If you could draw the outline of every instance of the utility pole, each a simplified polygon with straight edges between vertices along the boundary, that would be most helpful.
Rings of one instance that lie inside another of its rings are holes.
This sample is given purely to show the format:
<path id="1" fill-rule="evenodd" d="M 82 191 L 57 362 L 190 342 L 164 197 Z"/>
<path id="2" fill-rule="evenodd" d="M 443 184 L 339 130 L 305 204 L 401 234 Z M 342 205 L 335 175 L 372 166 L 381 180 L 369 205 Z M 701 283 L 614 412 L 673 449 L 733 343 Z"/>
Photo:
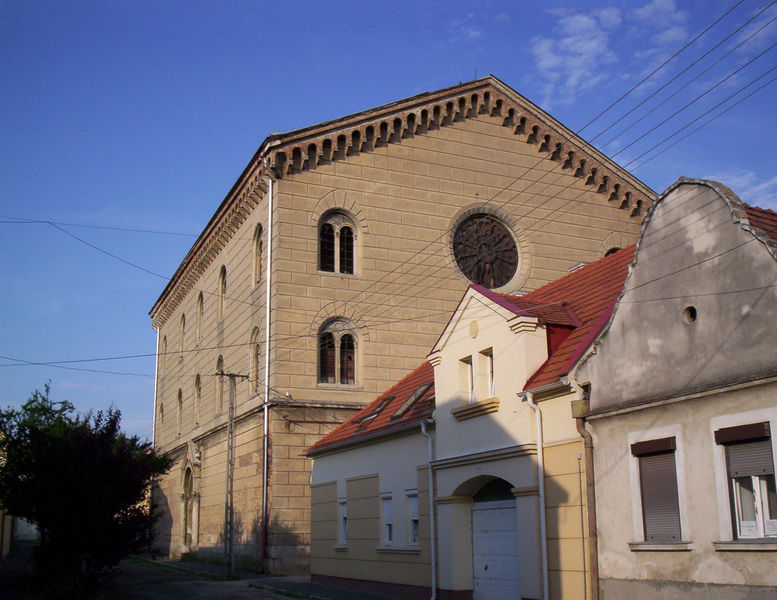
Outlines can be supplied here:
<path id="1" fill-rule="evenodd" d="M 227 424 L 226 476 L 225 524 L 224 529 L 224 559 L 227 577 L 231 577 L 234 572 L 234 509 L 233 505 L 234 491 L 233 487 L 234 481 L 234 438 L 236 379 L 249 379 L 249 375 L 226 372 L 222 370 L 216 373 L 222 381 L 224 377 L 229 379 L 228 413 Z"/>

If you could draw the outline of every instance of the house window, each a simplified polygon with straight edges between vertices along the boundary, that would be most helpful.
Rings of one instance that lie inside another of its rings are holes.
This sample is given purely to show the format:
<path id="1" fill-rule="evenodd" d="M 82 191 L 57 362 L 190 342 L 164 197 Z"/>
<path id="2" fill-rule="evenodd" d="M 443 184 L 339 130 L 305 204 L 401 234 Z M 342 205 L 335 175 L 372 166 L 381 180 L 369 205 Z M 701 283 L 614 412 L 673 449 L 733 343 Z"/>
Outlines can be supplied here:
<path id="1" fill-rule="evenodd" d="M 253 286 L 257 285 L 261 282 L 262 272 L 262 263 L 263 241 L 262 237 L 263 231 L 262 225 L 258 224 L 256 227 L 253 240 Z"/>
<path id="2" fill-rule="evenodd" d="M 493 398 L 495 394 L 494 363 L 493 348 L 488 349 L 480 352 L 480 368 L 482 376 L 482 384 L 485 397 L 489 398 Z"/>
<path id="3" fill-rule="evenodd" d="M 475 398 L 474 381 L 474 374 L 472 360 L 472 356 L 468 356 L 459 360 L 460 386 L 461 392 L 465 400 L 469 402 L 474 402 Z"/>
<path id="4" fill-rule="evenodd" d="M 200 418 L 201 387 L 201 379 L 200 374 L 197 374 L 195 378 L 194 389 L 194 416 L 195 426 L 199 424 Z"/>
<path id="5" fill-rule="evenodd" d="M 408 521 L 409 527 L 408 538 L 411 545 L 418 545 L 420 537 L 419 518 L 419 513 L 418 496 L 417 491 L 407 492 L 407 499 Z"/>
<path id="6" fill-rule="evenodd" d="M 769 422 L 763 422 L 724 428 L 715 431 L 715 442 L 725 446 L 726 465 L 734 538 L 741 539 L 771 537 L 777 536 L 777 497 Z"/>
<path id="7" fill-rule="evenodd" d="M 257 393 L 260 389 L 260 385 L 259 376 L 261 364 L 261 344 L 259 327 L 253 329 L 250 345 L 250 380 L 252 389 Z"/>
<path id="8" fill-rule="evenodd" d="M 218 408 L 218 412 L 223 411 L 224 391 L 223 375 L 224 367 L 224 361 L 222 356 L 219 356 L 217 361 L 216 370 L 217 379 L 216 382 L 217 389 L 216 392 L 216 403 Z"/>
<path id="9" fill-rule="evenodd" d="M 381 496 L 383 517 L 383 541 L 386 546 L 393 545 L 393 513 L 392 498 L 390 494 Z"/>
<path id="10" fill-rule="evenodd" d="M 353 274 L 355 270 L 355 228 L 351 220 L 343 213 L 336 212 L 325 215 L 320 224 L 318 232 L 319 244 L 319 271 L 334 272 L 344 274 Z"/>
<path id="11" fill-rule="evenodd" d="M 165 376 L 165 372 L 168 346 L 167 341 L 167 337 L 163 336 L 159 361 L 160 365 L 160 378 Z"/>
<path id="12" fill-rule="evenodd" d="M 675 456 L 676 443 L 674 437 L 637 442 L 631 445 L 631 454 L 638 459 L 644 536 L 644 541 L 650 543 L 668 543 L 681 541 L 679 505 Z"/>
<path id="13" fill-rule="evenodd" d="M 354 385 L 356 381 L 356 362 L 357 340 L 352 323 L 341 319 L 335 319 L 325 324 L 318 335 L 318 379 L 319 383 Z"/>
<path id="14" fill-rule="evenodd" d="M 198 345 L 202 338 L 202 324 L 204 308 L 204 299 L 203 292 L 200 292 L 198 296 L 197 302 L 196 315 L 196 342 Z"/>
<path id="15" fill-rule="evenodd" d="M 338 545 L 347 545 L 347 527 L 348 523 L 347 512 L 347 499 L 342 498 L 338 500 Z"/>
<path id="16" fill-rule="evenodd" d="M 226 267 L 222 266 L 219 273 L 218 292 L 218 320 L 222 321 L 225 315 L 226 307 L 227 279 L 227 274 Z"/>

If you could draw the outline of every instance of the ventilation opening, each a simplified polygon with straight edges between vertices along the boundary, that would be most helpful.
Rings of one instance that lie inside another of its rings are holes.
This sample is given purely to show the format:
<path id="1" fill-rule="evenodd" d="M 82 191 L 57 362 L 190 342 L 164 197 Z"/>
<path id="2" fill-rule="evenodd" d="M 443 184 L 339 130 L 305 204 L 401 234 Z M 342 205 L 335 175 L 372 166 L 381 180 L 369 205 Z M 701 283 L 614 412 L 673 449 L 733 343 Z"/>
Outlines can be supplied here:
<path id="1" fill-rule="evenodd" d="M 683 318 L 686 323 L 692 323 L 697 320 L 698 314 L 696 307 L 692 306 L 689 306 L 684 309 L 683 314 Z"/>

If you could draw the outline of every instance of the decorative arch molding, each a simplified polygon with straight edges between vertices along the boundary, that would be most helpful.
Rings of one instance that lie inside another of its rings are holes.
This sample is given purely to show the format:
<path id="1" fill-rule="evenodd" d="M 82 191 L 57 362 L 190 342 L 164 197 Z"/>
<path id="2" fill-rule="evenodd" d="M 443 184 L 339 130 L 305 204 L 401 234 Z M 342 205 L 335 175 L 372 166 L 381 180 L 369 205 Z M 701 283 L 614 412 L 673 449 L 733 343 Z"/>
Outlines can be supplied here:
<path id="1" fill-rule="evenodd" d="M 310 335 L 316 340 L 320 331 L 329 323 L 337 320 L 348 321 L 352 323 L 356 329 L 355 334 L 359 337 L 361 341 L 369 341 L 370 337 L 370 332 L 363 315 L 358 314 L 355 310 L 346 303 L 342 302 L 333 302 L 322 307 L 311 321 L 310 326 Z"/>
<path id="2" fill-rule="evenodd" d="M 317 226 L 324 216 L 329 213 L 338 212 L 343 212 L 352 220 L 357 227 L 357 235 L 363 232 L 369 232 L 369 225 L 361 208 L 361 193 L 356 191 L 341 189 L 336 189 L 329 192 L 319 199 L 316 205 L 311 212 L 309 222 L 313 226 Z"/>
<path id="3" fill-rule="evenodd" d="M 201 450 L 190 440 L 186 443 L 184 458 L 181 465 L 180 494 L 181 538 L 180 536 L 181 553 L 187 553 L 199 547 L 199 525 L 201 462 Z"/>
<path id="4" fill-rule="evenodd" d="M 621 232 L 610 232 L 601 242 L 598 253 L 600 257 L 605 256 L 607 252 L 615 248 L 621 249 L 627 246 L 631 243 L 630 238 Z"/>
<path id="5" fill-rule="evenodd" d="M 515 274 L 508 283 L 496 290 L 501 291 L 518 291 L 524 286 L 531 272 L 534 258 L 534 248 L 525 230 L 519 225 L 518 218 L 500 207 L 487 203 L 475 203 L 467 206 L 458 211 L 452 218 L 448 230 L 447 254 L 449 263 L 455 274 L 464 281 L 471 283 L 469 279 L 462 273 L 457 264 L 453 249 L 454 235 L 459 225 L 469 217 L 478 214 L 488 214 L 497 218 L 508 228 L 514 239 L 518 250 L 518 266 Z"/>

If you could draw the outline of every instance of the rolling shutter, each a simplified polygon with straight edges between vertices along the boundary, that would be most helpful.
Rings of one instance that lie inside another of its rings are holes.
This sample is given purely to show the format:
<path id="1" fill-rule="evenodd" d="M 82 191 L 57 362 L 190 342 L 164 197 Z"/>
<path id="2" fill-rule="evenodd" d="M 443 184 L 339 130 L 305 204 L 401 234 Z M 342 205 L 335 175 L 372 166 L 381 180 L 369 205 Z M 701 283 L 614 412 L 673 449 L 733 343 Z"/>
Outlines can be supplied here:
<path id="1" fill-rule="evenodd" d="M 674 452 L 663 452 L 639 457 L 645 542 L 680 542 L 681 538 L 675 458 Z"/>
<path id="2" fill-rule="evenodd" d="M 726 452 L 728 475 L 733 478 L 749 476 L 756 476 L 774 474 L 771 445 L 771 439 L 767 439 L 758 441 L 726 444 Z"/>

